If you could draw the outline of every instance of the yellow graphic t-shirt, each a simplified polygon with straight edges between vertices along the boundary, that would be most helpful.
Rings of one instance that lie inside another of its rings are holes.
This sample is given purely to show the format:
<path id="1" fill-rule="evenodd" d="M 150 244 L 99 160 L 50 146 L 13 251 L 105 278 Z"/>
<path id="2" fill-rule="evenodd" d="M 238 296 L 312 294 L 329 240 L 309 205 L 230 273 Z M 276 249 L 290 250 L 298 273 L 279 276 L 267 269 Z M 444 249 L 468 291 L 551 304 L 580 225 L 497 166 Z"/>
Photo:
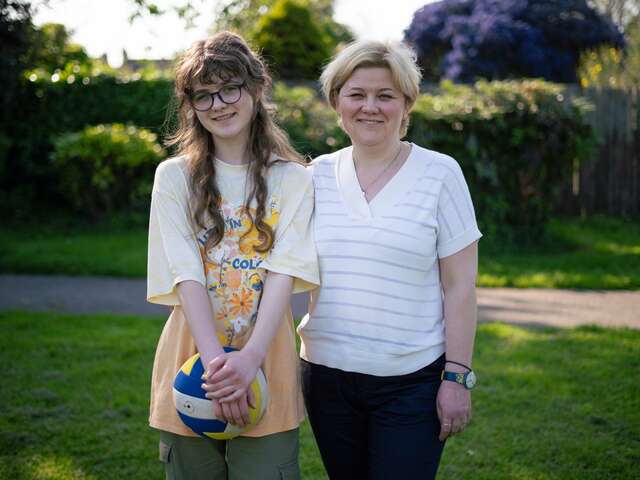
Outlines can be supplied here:
<path id="1" fill-rule="evenodd" d="M 268 254 L 255 251 L 253 247 L 259 245 L 259 233 L 255 227 L 251 228 L 252 224 L 244 206 L 231 204 L 223 199 L 221 207 L 225 224 L 225 232 L 222 241 L 209 250 L 204 250 L 210 231 L 202 231 L 198 237 L 199 247 L 206 275 L 206 285 L 214 308 L 219 342 L 224 346 L 240 348 L 245 345 L 256 321 L 258 306 L 266 271 L 259 268 Z M 279 202 L 273 199 L 269 202 L 265 223 L 275 229 L 279 219 Z M 250 208 L 250 215 L 255 218 L 255 208 Z"/>
<path id="2" fill-rule="evenodd" d="M 313 187 L 310 173 L 302 166 L 291 162 L 278 162 L 269 168 L 267 176 L 268 194 L 264 221 L 274 230 L 274 244 L 268 252 L 260 253 L 253 249 L 259 242 L 258 230 L 251 227 L 250 215 L 255 216 L 255 204 L 246 212 L 244 204 L 245 196 L 249 190 L 246 167 L 229 165 L 216 159 L 216 180 L 222 196 L 221 209 L 225 224 L 224 238 L 216 245 L 207 250 L 206 241 L 211 233 L 208 229 L 195 229 L 191 220 L 189 196 L 189 178 L 185 159 L 181 157 L 165 161 L 157 169 L 153 190 L 149 232 L 148 281 L 147 297 L 150 302 L 173 306 L 173 310 L 164 328 L 157 347 L 152 378 L 150 420 L 151 427 L 189 436 L 195 435 L 178 419 L 173 403 L 172 388 L 175 374 L 185 360 L 197 352 L 175 290 L 176 284 L 188 280 L 198 281 L 207 289 L 213 309 L 218 339 L 223 346 L 242 348 L 248 340 L 255 324 L 264 281 L 268 270 L 294 276 L 294 292 L 309 290 L 319 284 L 317 261 L 310 222 L 313 209 Z M 289 309 L 272 342 L 262 367 L 269 385 L 270 403 L 263 419 L 247 436 L 263 436 L 297 427 L 304 414 L 298 375 L 298 363 L 291 313 Z"/>

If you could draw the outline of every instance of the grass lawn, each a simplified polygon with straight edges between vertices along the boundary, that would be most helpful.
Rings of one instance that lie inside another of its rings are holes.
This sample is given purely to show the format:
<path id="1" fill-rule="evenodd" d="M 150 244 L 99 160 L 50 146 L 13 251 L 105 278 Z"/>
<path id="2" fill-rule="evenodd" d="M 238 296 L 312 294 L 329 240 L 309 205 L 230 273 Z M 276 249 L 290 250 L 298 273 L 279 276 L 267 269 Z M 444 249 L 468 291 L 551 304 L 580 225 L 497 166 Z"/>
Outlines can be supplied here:
<path id="1" fill-rule="evenodd" d="M 617 219 L 596 217 L 583 221 L 579 219 L 557 219 L 551 222 L 548 237 L 541 245 L 521 251 L 505 250 L 495 238 L 485 236 L 480 243 L 480 272 L 477 285 L 488 287 L 519 287 L 606 289 L 640 289 L 640 222 L 632 223 Z M 63 227 L 57 225 L 49 227 L 13 227 L 0 232 L 0 272 L 144 277 L 146 273 L 146 256 L 147 234 L 143 228 L 117 229 L 100 226 L 91 228 Z"/>
<path id="2" fill-rule="evenodd" d="M 499 324 L 482 324 L 478 333 L 475 364 L 480 380 L 474 397 L 474 419 L 465 434 L 450 441 L 443 457 L 440 479 L 535 479 L 590 480 L 635 478 L 640 460 L 640 331 L 586 327 L 575 329 L 529 329 Z M 163 479 L 157 456 L 157 437 L 147 426 L 148 389 L 153 353 L 164 319 L 117 316 L 81 316 L 16 313 L 0 313 L 0 361 L 6 368 L 0 396 L 0 479 Z M 301 465 L 304 479 L 326 479 L 307 424 L 302 430 Z"/>

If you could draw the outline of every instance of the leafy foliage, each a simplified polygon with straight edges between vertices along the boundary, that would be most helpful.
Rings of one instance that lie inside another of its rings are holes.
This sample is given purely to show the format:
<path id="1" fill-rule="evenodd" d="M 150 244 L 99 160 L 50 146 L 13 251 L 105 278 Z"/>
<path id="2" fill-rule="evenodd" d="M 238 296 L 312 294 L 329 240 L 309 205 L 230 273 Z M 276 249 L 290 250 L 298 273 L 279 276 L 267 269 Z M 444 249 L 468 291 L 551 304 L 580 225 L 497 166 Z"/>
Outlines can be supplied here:
<path id="1" fill-rule="evenodd" d="M 216 14 L 215 31 L 228 30 L 237 32 L 249 39 L 254 39 L 257 27 L 261 19 L 276 4 L 278 0 L 227 0 L 220 3 Z M 338 44 L 352 41 L 354 37 L 348 27 L 333 20 L 334 7 L 334 0 L 305 0 L 305 4 L 309 9 L 313 20 L 330 42 L 332 51 Z"/>
<path id="2" fill-rule="evenodd" d="M 479 82 L 474 87 L 443 84 L 440 93 L 420 96 L 413 113 L 408 138 L 418 144 L 450 154 L 460 162 L 473 194 L 479 220 L 485 234 L 501 234 L 506 238 L 534 240 L 541 235 L 557 188 L 571 172 L 575 162 L 585 158 L 592 143 L 592 134 L 583 117 L 586 106 L 578 101 L 566 98 L 563 87 L 541 81 Z M 57 187 L 60 171 L 49 161 L 54 139 L 61 134 L 82 130 L 85 126 L 106 123 L 131 123 L 150 130 L 162 139 L 164 123 L 171 123 L 173 117 L 167 111 L 172 85 L 167 79 L 121 82 L 114 78 L 102 76 L 79 79 L 72 83 L 39 80 L 28 83 L 17 101 L 25 107 L 14 112 L 14 122 L 4 138 L 0 135 L 0 150 L 6 150 L 7 163 L 0 164 L 0 171 L 9 173 L 1 177 L 0 200 L 15 216 L 28 214 L 37 205 L 56 203 L 63 207 L 70 198 L 62 197 Z M 303 154 L 314 156 L 335 150 L 348 144 L 348 140 L 338 125 L 336 114 L 318 97 L 316 90 L 305 87 L 290 87 L 278 81 L 273 92 L 277 120 L 287 131 L 295 147 Z"/>
<path id="3" fill-rule="evenodd" d="M 64 25 L 55 23 L 46 23 L 33 31 L 31 41 L 29 57 L 28 59 L 30 68 L 36 69 L 38 68 L 51 73 L 64 68 L 69 63 L 83 64 L 92 62 L 90 58 L 82 46 L 71 42 L 70 34 Z"/>
<path id="4" fill-rule="evenodd" d="M 32 82 L 27 82 L 17 93 L 15 100 L 22 107 L 12 112 L 12 122 L 5 125 L 5 133 L 9 141 L 4 159 L 0 164 L 0 171 L 8 172 L 0 178 L 0 200 L 15 216 L 24 217 L 31 215 L 33 208 L 46 203 L 64 205 L 65 200 L 59 196 L 55 181 L 57 173 L 50 161 L 54 138 L 60 134 L 79 131 L 87 126 L 105 123 L 131 123 L 151 130 L 159 135 L 166 116 L 166 109 L 171 97 L 172 83 L 166 80 L 154 80 L 122 82 L 116 78 L 107 76 L 69 78 L 65 81 L 53 81 L 48 78 L 39 78 Z"/>
<path id="5" fill-rule="evenodd" d="M 90 57 L 81 45 L 72 43 L 70 33 L 63 24 L 47 23 L 32 29 L 29 50 L 26 56 L 26 69 L 23 74 L 25 78 L 33 80 L 39 78 L 51 78 L 55 81 L 66 81 L 73 82 L 76 77 L 83 77 L 116 72 L 107 63 Z"/>
<path id="6" fill-rule="evenodd" d="M 583 87 L 589 87 L 593 86 L 600 87 L 633 88 L 640 85 L 640 16 L 636 21 L 628 25 L 625 33 L 627 44 L 625 50 L 609 47 L 604 47 L 586 52 L 582 56 L 579 70 L 580 82 Z"/>
<path id="7" fill-rule="evenodd" d="M 330 152 L 348 145 L 348 140 L 344 132 L 338 125 L 337 115 L 320 100 L 314 90 L 304 87 L 288 87 L 281 83 L 277 83 L 274 92 L 274 99 L 277 106 L 276 117 L 279 123 L 287 132 L 295 148 L 304 155 L 315 156 Z"/>
<path id="8" fill-rule="evenodd" d="M 609 18 L 617 25 L 621 27 L 626 31 L 626 26 L 637 20 L 640 16 L 640 0 L 589 0 L 589 4 L 604 14 Z"/>
<path id="9" fill-rule="evenodd" d="M 541 238 L 559 188 L 572 171 L 574 162 L 586 158 L 594 141 L 593 132 L 583 117 L 589 106 L 578 99 L 565 98 L 563 87 L 538 80 L 520 82 L 478 82 L 473 87 L 446 83 L 442 85 L 443 92 L 438 95 L 424 95 L 419 98 L 413 113 L 408 137 L 416 143 L 447 153 L 459 161 L 469 184 L 481 228 L 485 234 L 500 236 L 504 244 L 519 242 L 531 243 Z"/>
<path id="10" fill-rule="evenodd" d="M 63 134 L 54 141 L 53 165 L 58 172 L 60 180 L 59 186 L 61 193 L 78 212 L 85 212 L 94 219 L 108 216 L 116 210 L 126 210 L 146 209 L 155 167 L 164 157 L 165 153 L 156 141 L 156 135 L 147 130 L 121 124 L 90 126 L 79 132 Z"/>
<path id="11" fill-rule="evenodd" d="M 557 82 L 575 82 L 580 53 L 604 44 L 623 47 L 623 36 L 610 20 L 600 15 L 583 0 L 448 0 L 428 4 L 415 12 L 412 23 L 405 32 L 405 40 L 415 47 L 427 78 L 432 79 L 445 78 L 460 82 L 472 82 L 479 78 L 500 79 L 523 77 L 538 77 Z"/>
<path id="12" fill-rule="evenodd" d="M 18 0 L 0 0 L 0 83 L 2 87 L 0 91 L 0 129 L 4 122 L 8 120 L 10 113 L 13 109 L 15 93 L 20 81 L 20 75 L 25 66 L 25 56 L 29 48 L 30 32 L 32 27 L 31 18 L 32 12 L 29 4 Z M 0 162 L 2 159 L 2 151 L 0 147 Z M 5 143 L 0 140 L 0 144 Z"/>
<path id="13" fill-rule="evenodd" d="M 300 0 L 277 0 L 273 6 L 259 21 L 253 39 L 254 43 L 260 50 L 274 72 L 280 77 L 286 79 L 315 79 L 319 76 L 322 65 L 328 60 L 332 53 L 332 46 L 329 38 L 313 20 L 308 4 Z"/>

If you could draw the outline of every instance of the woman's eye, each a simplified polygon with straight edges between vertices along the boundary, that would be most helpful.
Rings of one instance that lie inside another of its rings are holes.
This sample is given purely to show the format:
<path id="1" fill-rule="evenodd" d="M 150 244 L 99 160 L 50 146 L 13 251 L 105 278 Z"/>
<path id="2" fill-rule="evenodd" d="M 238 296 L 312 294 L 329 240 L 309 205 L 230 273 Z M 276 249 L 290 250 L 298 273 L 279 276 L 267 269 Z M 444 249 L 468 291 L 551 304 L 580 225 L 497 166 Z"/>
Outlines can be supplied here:
<path id="1" fill-rule="evenodd" d="M 383 94 L 378 97 L 384 100 L 390 100 L 394 98 L 392 95 L 387 94 Z"/>

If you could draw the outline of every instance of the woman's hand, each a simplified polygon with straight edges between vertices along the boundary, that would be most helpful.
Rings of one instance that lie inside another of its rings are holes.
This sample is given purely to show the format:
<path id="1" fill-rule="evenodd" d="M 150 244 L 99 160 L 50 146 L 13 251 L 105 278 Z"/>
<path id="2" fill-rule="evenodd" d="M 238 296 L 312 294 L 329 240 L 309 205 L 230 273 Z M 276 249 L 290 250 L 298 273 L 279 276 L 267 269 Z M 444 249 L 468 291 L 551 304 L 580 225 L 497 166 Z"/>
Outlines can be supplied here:
<path id="1" fill-rule="evenodd" d="M 439 389 L 437 396 L 437 411 L 441 426 L 439 438 L 441 442 L 454 435 L 463 431 L 471 419 L 471 396 L 470 391 L 463 386 L 454 382 L 448 381 L 443 381 Z"/>

